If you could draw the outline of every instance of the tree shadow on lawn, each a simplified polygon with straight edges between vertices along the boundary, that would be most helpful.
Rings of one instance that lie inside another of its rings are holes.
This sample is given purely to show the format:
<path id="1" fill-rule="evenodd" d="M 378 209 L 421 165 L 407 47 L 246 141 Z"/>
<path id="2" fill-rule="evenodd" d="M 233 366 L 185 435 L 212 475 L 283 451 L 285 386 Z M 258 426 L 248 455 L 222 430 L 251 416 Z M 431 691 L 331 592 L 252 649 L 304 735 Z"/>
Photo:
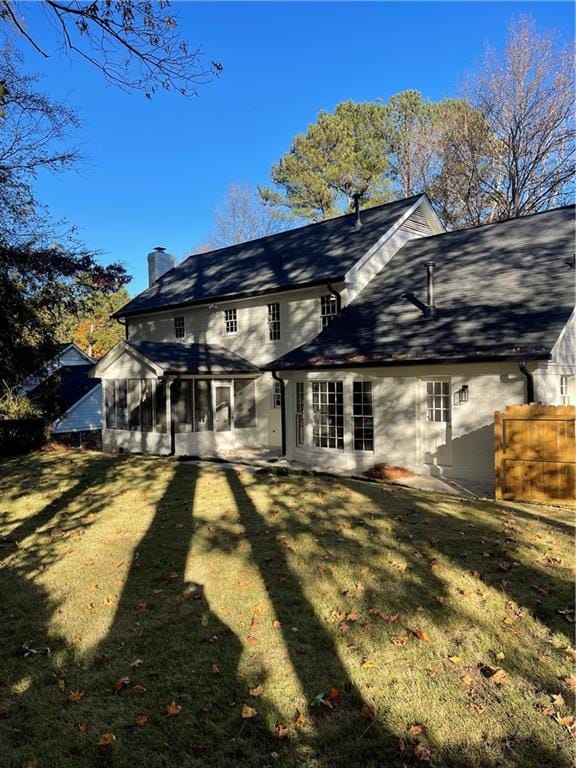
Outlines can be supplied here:
<path id="1" fill-rule="evenodd" d="M 328 541 L 333 568 L 323 569 L 328 580 L 348 563 L 364 564 L 367 575 L 356 574 L 368 587 L 353 593 L 350 579 L 332 578 L 334 586 L 341 595 L 353 598 L 344 612 L 354 605 L 366 621 L 370 613 L 399 614 L 406 630 L 422 627 L 429 632 L 440 631 L 457 645 L 467 633 L 493 640 L 493 649 L 506 648 L 505 669 L 531 691 L 545 693 L 544 703 L 550 703 L 550 694 L 561 691 L 569 702 L 574 695 L 558 678 L 559 665 L 571 670 L 563 654 L 559 632 L 572 642 L 571 625 L 557 613 L 572 604 L 572 581 L 568 568 L 551 567 L 541 554 L 530 557 L 534 538 L 529 523 L 554 523 L 553 528 L 564 533 L 571 528 L 549 516 L 543 509 L 536 518 L 520 507 L 486 502 L 475 502 L 338 479 L 331 487 L 330 496 L 313 507 L 304 524 L 287 505 L 281 482 L 272 493 L 277 508 L 287 511 L 278 524 L 292 540 L 310 530 L 323 531 L 323 540 Z M 535 734 L 533 740 L 515 736 L 513 728 L 503 749 L 527 765 L 570 765 L 564 756 L 551 751 Z M 473 755 L 475 748 L 471 744 L 467 755 L 454 756 L 446 765 L 497 765 L 499 761 Z M 357 493 L 383 511 L 377 515 L 367 506 L 366 515 L 358 521 L 358 501 L 352 511 L 346 510 L 347 495 Z M 443 573 L 444 564 L 461 570 L 466 582 L 456 592 Z M 399 589 L 391 589 L 391 576 L 396 568 L 406 569 Z M 502 615 L 488 615 L 500 594 Z M 376 526 L 377 517 L 389 524 L 390 537 Z M 479 688 L 487 688 L 474 663 L 473 671 Z M 533 652 L 539 638 L 546 646 L 540 657 Z M 545 628 L 533 630 L 530 615 Z M 559 729 L 558 741 L 566 740 L 568 734 Z M 489 512 L 494 522 L 486 522 L 485 513 Z M 496 664 L 495 659 L 483 658 L 482 662 Z M 386 548 L 383 552 L 382 538 L 386 538 Z M 546 728 L 551 720 L 543 718 Z"/>

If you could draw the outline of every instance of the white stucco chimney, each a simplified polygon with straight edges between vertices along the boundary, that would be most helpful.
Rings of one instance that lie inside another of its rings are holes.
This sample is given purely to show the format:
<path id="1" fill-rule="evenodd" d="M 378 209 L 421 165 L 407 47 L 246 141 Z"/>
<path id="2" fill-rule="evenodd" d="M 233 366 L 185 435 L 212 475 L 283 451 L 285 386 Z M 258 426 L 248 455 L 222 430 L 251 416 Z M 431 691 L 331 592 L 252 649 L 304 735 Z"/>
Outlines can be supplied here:
<path id="1" fill-rule="evenodd" d="M 176 266 L 176 257 L 169 253 L 167 253 L 165 247 L 155 247 L 153 251 L 148 254 L 148 264 L 149 286 L 156 282 L 162 275 L 171 269 Z"/>

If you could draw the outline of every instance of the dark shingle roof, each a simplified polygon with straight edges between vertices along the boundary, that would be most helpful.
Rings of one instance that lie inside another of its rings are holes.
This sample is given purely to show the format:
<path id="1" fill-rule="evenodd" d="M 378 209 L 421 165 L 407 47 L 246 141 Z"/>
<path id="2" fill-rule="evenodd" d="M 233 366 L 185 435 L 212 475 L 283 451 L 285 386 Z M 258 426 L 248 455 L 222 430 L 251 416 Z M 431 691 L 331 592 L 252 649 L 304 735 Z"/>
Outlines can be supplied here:
<path id="1" fill-rule="evenodd" d="M 420 195 L 362 211 L 362 228 L 354 229 L 354 214 L 342 216 L 222 249 L 192 256 L 164 275 L 154 284 L 133 299 L 114 315 L 119 317 L 240 295 L 255 295 L 340 279 L 369 249 L 416 201 Z"/>
<path id="2" fill-rule="evenodd" d="M 212 374 L 259 373 L 259 369 L 240 356 L 220 346 L 201 343 L 188 344 L 176 342 L 128 341 L 127 345 L 161 368 L 167 373 Z"/>
<path id="3" fill-rule="evenodd" d="M 391 262 L 342 313 L 315 339 L 267 365 L 266 369 L 278 369 L 366 365 L 389 365 L 441 360 L 512 358 L 546 358 L 575 306 L 574 236 L 574 205 L 543 213 L 485 226 L 410 241 L 395 256 Z M 427 317 L 402 295 L 409 291 L 426 303 L 426 261 L 436 262 L 435 279 L 436 315 Z"/>

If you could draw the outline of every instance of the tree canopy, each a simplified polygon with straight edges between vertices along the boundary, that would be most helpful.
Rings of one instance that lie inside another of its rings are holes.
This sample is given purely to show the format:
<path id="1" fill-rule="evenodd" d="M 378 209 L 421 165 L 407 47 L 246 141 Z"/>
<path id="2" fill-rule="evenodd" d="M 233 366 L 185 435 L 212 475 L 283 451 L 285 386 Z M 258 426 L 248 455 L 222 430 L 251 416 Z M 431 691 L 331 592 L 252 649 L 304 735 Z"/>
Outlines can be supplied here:
<path id="1" fill-rule="evenodd" d="M 35 31 L 31 32 L 27 17 L 33 4 L 27 3 L 16 5 L 10 0 L 0 0 L 0 21 L 27 41 L 40 55 L 47 58 L 53 45 L 71 55 L 75 55 L 101 72 L 108 82 L 124 89 L 142 91 L 149 99 L 159 88 L 174 90 L 186 96 L 195 95 L 199 85 L 207 82 L 222 70 L 222 65 L 216 61 L 207 62 L 199 48 L 190 45 L 180 34 L 177 14 L 172 10 L 170 0 L 95 0 L 88 2 L 81 0 L 41 0 L 41 5 L 50 23 L 52 39 L 39 38 Z"/>

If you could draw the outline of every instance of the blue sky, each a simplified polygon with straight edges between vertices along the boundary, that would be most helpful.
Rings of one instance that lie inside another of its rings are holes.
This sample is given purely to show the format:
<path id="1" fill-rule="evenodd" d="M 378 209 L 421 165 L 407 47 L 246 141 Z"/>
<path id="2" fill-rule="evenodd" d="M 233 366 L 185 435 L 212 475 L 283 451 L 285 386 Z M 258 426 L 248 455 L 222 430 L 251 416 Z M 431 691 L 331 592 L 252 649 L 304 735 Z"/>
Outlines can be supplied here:
<path id="1" fill-rule="evenodd" d="M 38 178 L 37 194 L 56 218 L 63 217 L 78 227 L 86 245 L 103 252 L 102 261 L 121 260 L 134 278 L 128 289 L 133 294 L 146 287 L 146 254 L 153 246 L 162 245 L 181 258 L 209 235 L 214 207 L 222 201 L 230 182 L 268 183 L 270 167 L 289 146 L 291 138 L 311 123 L 320 109 L 332 110 L 339 101 L 384 99 L 403 89 L 414 88 L 433 100 L 456 94 L 461 77 L 479 60 L 487 43 L 502 46 L 511 17 L 530 12 L 540 27 L 555 28 L 568 40 L 574 29 L 573 3 L 540 2 L 268 3 L 175 3 L 185 38 L 204 49 L 207 60 L 217 59 L 225 66 L 221 78 L 199 89 L 199 97 L 187 100 L 174 94 L 161 94 L 150 102 L 140 94 L 128 94 L 106 85 L 100 75 L 81 62 L 71 62 L 56 50 L 47 61 L 23 44 L 28 70 L 44 73 L 41 88 L 77 108 L 83 125 L 76 139 L 87 160 L 80 172 Z M 27 11 L 31 32 L 49 34 L 38 8 L 28 4 Z"/>

